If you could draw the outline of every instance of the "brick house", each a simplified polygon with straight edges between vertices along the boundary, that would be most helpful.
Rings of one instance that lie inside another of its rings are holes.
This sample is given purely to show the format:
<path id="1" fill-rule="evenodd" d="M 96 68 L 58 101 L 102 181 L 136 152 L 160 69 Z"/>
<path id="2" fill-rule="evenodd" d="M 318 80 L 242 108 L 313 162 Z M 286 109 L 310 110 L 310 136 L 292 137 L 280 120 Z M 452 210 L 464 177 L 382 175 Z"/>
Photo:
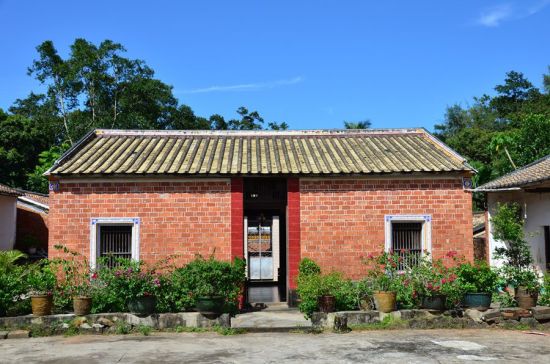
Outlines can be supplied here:
<path id="1" fill-rule="evenodd" d="M 63 244 L 88 256 L 93 264 L 99 256 L 111 254 L 152 262 L 169 254 L 178 254 L 182 264 L 199 254 L 227 260 L 243 256 L 247 261 L 250 301 L 284 301 L 295 287 L 299 260 L 305 256 L 314 259 L 326 270 L 338 270 L 353 278 L 360 278 L 366 273 L 360 257 L 387 249 L 408 249 L 419 254 L 426 250 L 438 258 L 452 249 L 472 260 L 473 256 L 470 181 L 473 170 L 464 159 L 423 129 L 384 129 L 378 130 L 243 131 L 149 131 L 95 130 L 86 136 L 57 161 L 47 173 L 50 180 L 49 251 L 51 256 L 56 255 L 53 245 Z"/>

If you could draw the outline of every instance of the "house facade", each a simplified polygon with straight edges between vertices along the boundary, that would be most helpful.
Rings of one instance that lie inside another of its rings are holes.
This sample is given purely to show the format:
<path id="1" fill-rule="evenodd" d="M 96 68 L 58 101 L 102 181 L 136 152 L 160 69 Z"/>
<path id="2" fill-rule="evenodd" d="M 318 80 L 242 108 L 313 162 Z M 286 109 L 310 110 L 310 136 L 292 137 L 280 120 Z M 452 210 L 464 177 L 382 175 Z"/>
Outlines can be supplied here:
<path id="1" fill-rule="evenodd" d="M 9 250 L 14 248 L 16 236 L 17 202 L 17 198 L 22 194 L 19 191 L 8 186 L 0 184 L 0 250 Z"/>
<path id="2" fill-rule="evenodd" d="M 529 242 L 535 265 L 540 272 L 550 271 L 550 155 L 543 158 L 479 187 L 475 191 L 485 192 L 487 197 L 488 216 L 486 224 L 488 233 L 488 245 L 490 264 L 497 267 L 502 263 L 493 257 L 494 250 L 499 247 L 505 247 L 504 243 L 494 238 L 491 222 L 491 218 L 496 211 L 499 203 L 516 203 L 520 205 L 524 226 L 526 240 Z"/>
<path id="3" fill-rule="evenodd" d="M 385 129 L 381 130 L 271 131 L 146 131 L 96 130 L 85 137 L 55 163 L 47 173 L 50 181 L 49 214 L 49 255 L 56 256 L 53 245 L 62 244 L 87 256 L 94 265 L 100 256 L 120 256 L 151 262 L 172 254 L 183 264 L 199 254 L 227 260 L 237 257 L 246 258 L 250 301 L 286 301 L 295 288 L 300 258 L 309 257 L 318 262 L 325 271 L 338 270 L 355 279 L 362 278 L 367 270 L 360 259 L 370 253 L 406 249 L 419 255 L 426 251 L 440 258 L 452 249 L 469 259 L 473 257 L 470 178 L 474 170 L 458 155 L 423 129 Z"/>

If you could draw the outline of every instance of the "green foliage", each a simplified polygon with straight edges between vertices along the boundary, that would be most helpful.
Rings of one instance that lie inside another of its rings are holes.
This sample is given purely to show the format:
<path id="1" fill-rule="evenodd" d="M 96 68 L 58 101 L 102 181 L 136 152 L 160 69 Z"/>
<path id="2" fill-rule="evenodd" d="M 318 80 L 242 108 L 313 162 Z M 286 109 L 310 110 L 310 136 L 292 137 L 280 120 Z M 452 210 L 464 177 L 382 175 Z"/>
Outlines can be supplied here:
<path id="1" fill-rule="evenodd" d="M 118 335 L 126 335 L 130 333 L 131 329 L 130 325 L 120 320 L 115 322 L 115 333 Z"/>
<path id="2" fill-rule="evenodd" d="M 145 336 L 149 336 L 152 330 L 153 329 L 149 326 L 143 325 L 140 324 L 137 328 L 137 329 L 141 334 Z"/>
<path id="3" fill-rule="evenodd" d="M 495 87 L 497 94 L 493 97 L 486 95 L 474 99 L 474 104 L 465 108 L 459 105 L 454 105 L 447 108 L 444 123 L 435 125 L 436 135 L 451 147 L 464 156 L 480 172 L 475 178 L 475 184 L 480 185 L 515 169 L 514 165 L 520 167 L 532 162 L 550 153 L 550 146 L 548 142 L 550 135 L 550 88 L 546 87 L 543 93 L 536 88 L 519 72 L 512 71 L 507 73 L 504 83 Z M 475 208 L 483 209 L 483 199 L 478 196 L 474 196 Z M 544 75 L 544 80 L 550 79 L 550 75 Z"/>
<path id="4" fill-rule="evenodd" d="M 498 274 L 484 262 L 477 262 L 475 265 L 470 263 L 462 263 L 456 268 L 457 282 L 460 286 L 463 293 L 491 293 L 495 292 L 498 284 Z"/>
<path id="5" fill-rule="evenodd" d="M 205 259 L 199 255 L 198 257 L 183 267 L 174 270 L 170 278 L 171 286 L 171 291 L 167 293 L 173 303 L 173 309 L 177 311 L 187 311 L 194 307 L 196 297 L 207 296 L 220 296 L 224 297 L 226 304 L 225 311 L 232 312 L 236 310 L 238 302 L 238 298 L 241 293 L 245 280 L 245 263 L 243 259 L 237 258 L 231 263 L 217 260 L 212 257 Z"/>
<path id="6" fill-rule="evenodd" d="M 48 295 L 52 295 L 56 287 L 57 279 L 51 264 L 48 260 L 42 260 L 36 264 L 27 266 L 28 271 L 26 278 L 30 295 L 41 295 L 45 294 Z"/>
<path id="7" fill-rule="evenodd" d="M 30 306 L 29 299 L 24 299 L 23 295 L 28 291 L 27 272 L 26 266 L 20 266 L 15 263 L 26 255 L 17 251 L 0 251 L 0 316 L 25 314 L 30 312 Z"/>
<path id="8" fill-rule="evenodd" d="M 506 290 L 505 290 L 501 292 L 494 292 L 492 298 L 492 302 L 499 303 L 501 308 L 516 307 L 517 303 L 513 296 Z"/>
<path id="9" fill-rule="evenodd" d="M 45 41 L 36 48 L 37 56 L 28 69 L 28 74 L 36 79 L 45 90 L 43 94 L 30 93 L 28 97 L 16 100 L 7 113 L 0 111 L 0 181 L 12 186 L 23 187 L 36 191 L 46 192 L 47 182 L 42 175 L 60 154 L 79 139 L 94 128 L 126 129 L 156 129 L 167 130 L 186 129 L 283 130 L 288 128 L 287 123 L 265 122 L 258 112 L 241 107 L 237 110 L 238 118 L 226 120 L 217 113 L 208 118 L 195 115 L 189 106 L 180 104 L 173 94 L 172 87 L 155 77 L 155 72 L 142 60 L 125 57 L 126 49 L 121 44 L 108 40 L 95 44 L 87 40 L 79 38 L 72 43 L 68 57 L 62 57 L 51 40 Z"/>
<path id="10" fill-rule="evenodd" d="M 521 217 L 521 207 L 516 203 L 510 203 L 506 204 L 499 204 L 492 220 L 494 238 L 503 242 L 507 246 L 499 248 L 496 248 L 494 254 L 495 258 L 504 260 L 501 269 L 501 273 L 508 284 L 517 287 L 521 286 L 526 288 L 530 292 L 538 292 L 540 286 L 537 273 L 532 265 L 533 261 L 532 255 L 529 247 L 529 243 L 525 240 L 524 223 Z"/>
<path id="11" fill-rule="evenodd" d="M 145 296 L 157 296 L 162 287 L 160 276 L 155 270 L 156 269 L 147 267 L 143 262 L 139 262 L 126 259 L 114 259 L 110 257 L 101 258 L 98 264 L 98 269 L 91 275 L 93 289 L 91 290 L 92 296 L 92 313 L 107 312 L 125 312 L 127 309 L 127 302 L 132 299 Z M 110 261 L 114 261 L 113 267 L 106 264 Z"/>
<path id="12" fill-rule="evenodd" d="M 544 276 L 542 287 L 539 297 L 538 305 L 545 306 L 550 306 L 550 274 L 546 273 Z"/>
<path id="13" fill-rule="evenodd" d="M 400 287 L 400 276 L 398 270 L 401 263 L 403 263 L 403 258 L 398 252 L 383 252 L 378 255 L 369 254 L 365 259 L 365 263 L 370 265 L 370 269 L 368 273 L 372 289 L 375 291 L 389 291 L 396 292 Z"/>
<path id="14" fill-rule="evenodd" d="M 371 124 L 371 121 L 367 119 L 367 120 L 360 121 L 356 122 L 344 121 L 344 127 L 347 129 L 366 129 L 370 128 Z"/>
<path id="15" fill-rule="evenodd" d="M 312 260 L 308 258 L 303 258 L 299 265 L 299 273 L 297 281 L 297 292 L 300 298 L 299 310 L 309 317 L 318 309 L 318 300 L 320 296 L 327 295 L 331 295 L 335 297 L 336 305 L 336 310 L 346 310 L 357 309 L 359 300 L 359 286 L 348 279 L 344 278 L 342 274 L 338 272 L 333 272 L 326 274 L 322 274 L 318 265 Z"/>

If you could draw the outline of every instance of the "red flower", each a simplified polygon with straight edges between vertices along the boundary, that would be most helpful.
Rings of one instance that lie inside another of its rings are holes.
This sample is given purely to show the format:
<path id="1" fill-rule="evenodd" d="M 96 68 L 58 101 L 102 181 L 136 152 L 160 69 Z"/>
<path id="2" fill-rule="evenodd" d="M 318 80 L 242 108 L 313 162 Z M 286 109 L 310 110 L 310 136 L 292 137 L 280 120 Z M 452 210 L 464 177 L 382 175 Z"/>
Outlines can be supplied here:
<path id="1" fill-rule="evenodd" d="M 454 258 L 458 253 L 455 251 L 450 251 L 448 252 L 447 252 L 446 256 L 450 258 Z"/>
<path id="2" fill-rule="evenodd" d="M 94 272 L 91 276 L 91 279 L 97 279 L 98 276 L 97 273 Z"/>

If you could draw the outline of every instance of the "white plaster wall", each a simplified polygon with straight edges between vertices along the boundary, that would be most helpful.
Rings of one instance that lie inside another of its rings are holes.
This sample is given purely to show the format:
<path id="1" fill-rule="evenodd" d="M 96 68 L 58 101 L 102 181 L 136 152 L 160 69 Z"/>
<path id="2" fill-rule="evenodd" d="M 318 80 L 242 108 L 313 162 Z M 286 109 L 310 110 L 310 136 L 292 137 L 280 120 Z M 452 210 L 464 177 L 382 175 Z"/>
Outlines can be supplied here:
<path id="1" fill-rule="evenodd" d="M 15 243 L 17 207 L 16 201 L 16 197 L 6 196 L 0 195 L 0 250 L 8 250 L 13 249 Z"/>
<path id="2" fill-rule="evenodd" d="M 504 246 L 503 243 L 494 239 L 492 229 L 491 218 L 496 210 L 497 203 L 512 202 L 518 202 L 522 207 L 525 220 L 525 227 L 526 239 L 530 244 L 531 249 L 536 267 L 543 273 L 546 268 L 544 233 L 543 226 L 550 226 L 550 193 L 528 193 L 521 191 L 507 191 L 502 192 L 488 193 L 489 232 L 489 246 L 491 254 L 490 260 L 490 264 L 497 267 L 503 263 L 494 259 L 492 255 L 495 248 Z"/>

